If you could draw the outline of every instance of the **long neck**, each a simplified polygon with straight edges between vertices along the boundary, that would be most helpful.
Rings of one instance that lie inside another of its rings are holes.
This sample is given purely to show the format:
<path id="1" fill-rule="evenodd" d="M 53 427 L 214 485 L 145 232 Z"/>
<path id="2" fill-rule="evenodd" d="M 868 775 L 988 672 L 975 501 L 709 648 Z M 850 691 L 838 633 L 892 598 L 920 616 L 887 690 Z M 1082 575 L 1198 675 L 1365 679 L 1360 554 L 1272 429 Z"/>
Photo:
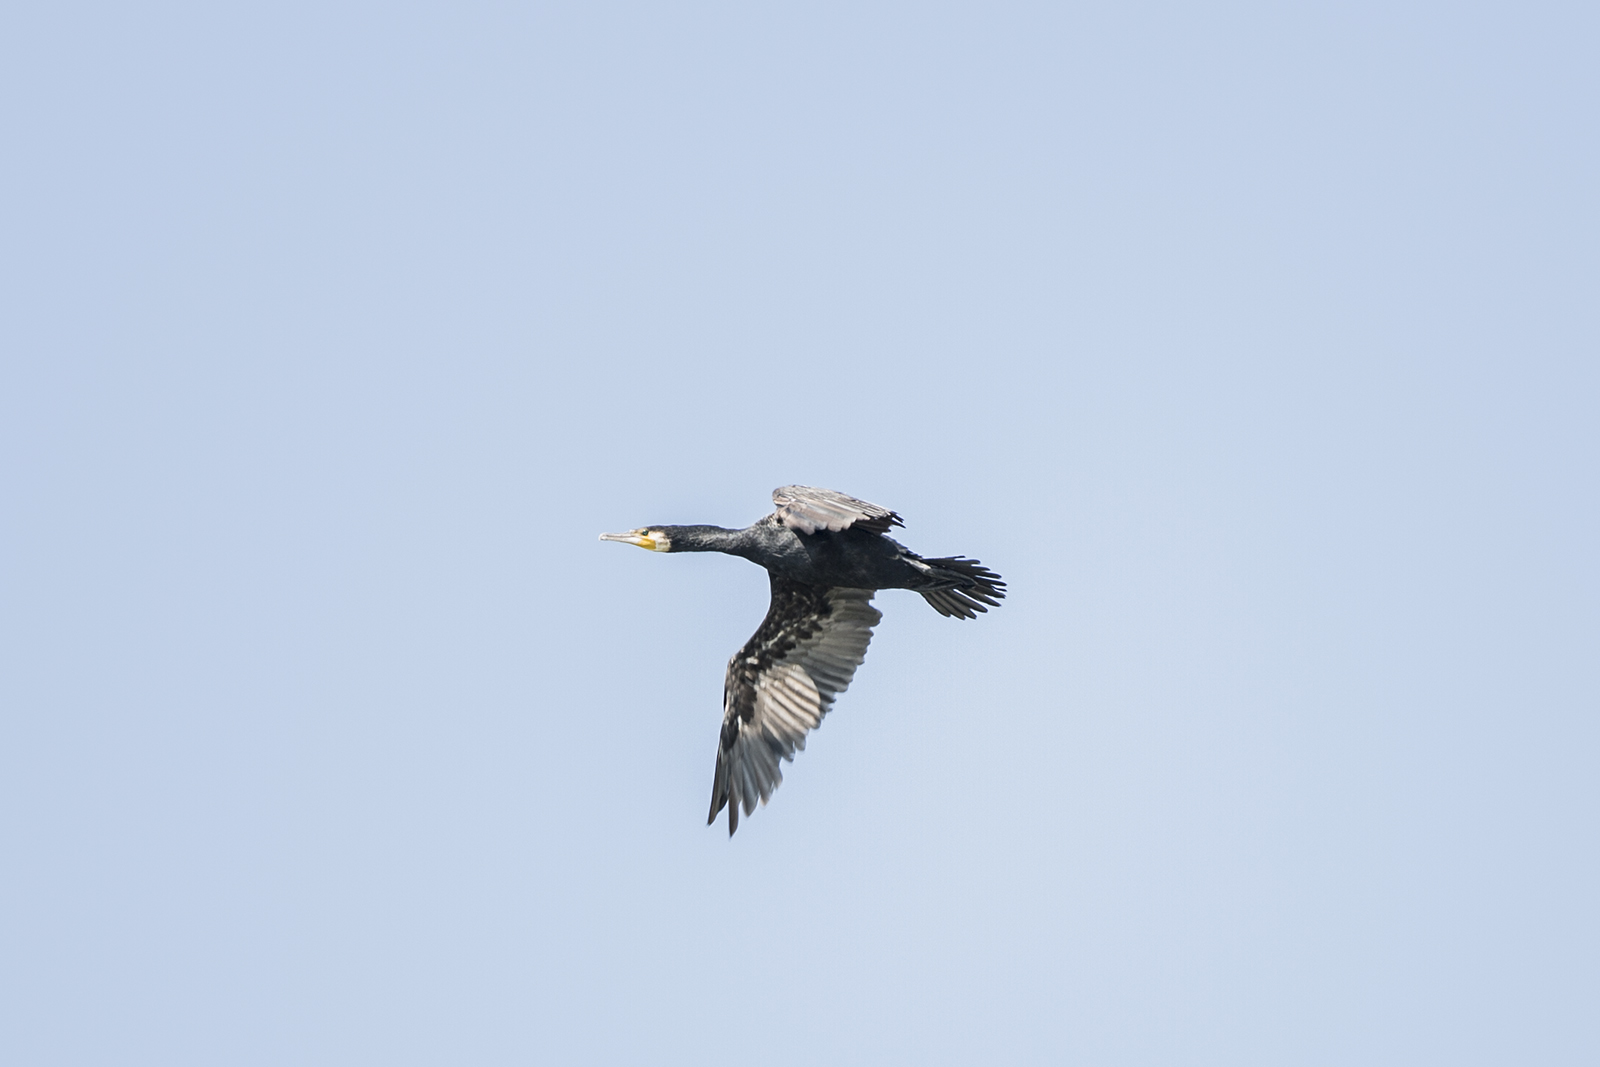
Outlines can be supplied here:
<path id="1" fill-rule="evenodd" d="M 751 548 L 751 538 L 748 530 L 736 530 L 707 525 L 692 525 L 688 526 L 669 526 L 661 528 L 670 540 L 672 552 L 699 552 L 714 551 L 737 555 L 745 555 Z"/>

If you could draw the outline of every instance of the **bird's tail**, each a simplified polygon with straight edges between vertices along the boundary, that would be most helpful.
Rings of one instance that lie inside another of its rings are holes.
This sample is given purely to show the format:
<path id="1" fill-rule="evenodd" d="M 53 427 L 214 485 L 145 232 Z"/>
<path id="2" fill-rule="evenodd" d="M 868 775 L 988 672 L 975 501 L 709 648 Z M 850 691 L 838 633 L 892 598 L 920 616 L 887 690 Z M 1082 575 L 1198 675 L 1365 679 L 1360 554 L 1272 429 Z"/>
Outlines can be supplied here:
<path id="1" fill-rule="evenodd" d="M 941 589 L 918 590 L 931 606 L 943 616 L 970 619 L 998 604 L 1005 596 L 1005 583 L 1000 576 L 977 561 L 959 557 L 924 559 L 920 561 L 930 569 L 930 576 L 949 583 Z"/>

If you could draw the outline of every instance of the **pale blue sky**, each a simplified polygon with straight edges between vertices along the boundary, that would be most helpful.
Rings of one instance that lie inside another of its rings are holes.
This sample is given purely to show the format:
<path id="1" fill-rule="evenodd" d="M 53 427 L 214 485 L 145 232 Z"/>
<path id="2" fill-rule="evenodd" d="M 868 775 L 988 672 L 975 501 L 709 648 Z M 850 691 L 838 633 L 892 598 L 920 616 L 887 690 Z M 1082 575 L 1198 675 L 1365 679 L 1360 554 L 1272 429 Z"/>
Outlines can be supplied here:
<path id="1" fill-rule="evenodd" d="M 916 1064 L 1251 1065 L 1580 1064 L 1600 1059 L 1599 677 L 1600 239 L 1596 8 L 1575 4 L 428 5 L 84 3 L 12 7 L 0 23 L 0 705 L 0 1059 L 16 1064 Z M 731 557 L 660 557 L 595 539 L 643 523 L 754 521 L 785 482 L 830 486 L 900 510 L 913 549 L 979 556 L 1012 583 L 1003 609 L 961 624 L 891 591 L 866 665 L 775 796 L 734 838 L 704 826 L 725 663 L 766 610 L 762 572 Z"/>

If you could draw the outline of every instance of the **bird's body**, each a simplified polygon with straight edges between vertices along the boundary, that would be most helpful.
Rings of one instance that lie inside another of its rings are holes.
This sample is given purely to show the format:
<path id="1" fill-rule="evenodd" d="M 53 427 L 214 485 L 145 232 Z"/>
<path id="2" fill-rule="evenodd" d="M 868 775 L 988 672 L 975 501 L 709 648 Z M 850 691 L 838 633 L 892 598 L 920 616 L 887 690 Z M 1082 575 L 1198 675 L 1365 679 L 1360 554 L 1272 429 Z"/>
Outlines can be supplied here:
<path id="1" fill-rule="evenodd" d="M 772 575 L 811 586 L 917 590 L 946 588 L 966 583 L 934 573 L 928 566 L 919 566 L 923 559 L 884 534 L 853 528 L 836 531 L 821 530 L 807 534 L 768 517 L 745 529 L 728 529 L 712 526 L 663 527 L 670 545 L 667 551 L 716 551 L 745 558 L 762 566 Z"/>
<path id="2" fill-rule="evenodd" d="M 959 557 L 923 558 L 886 535 L 891 526 L 904 525 L 894 512 L 829 490 L 792 485 L 773 491 L 777 511 L 743 530 L 708 526 L 660 526 L 600 537 L 661 551 L 717 551 L 747 559 L 769 570 L 773 597 L 766 618 L 748 643 L 728 662 L 724 712 L 709 822 L 727 805 L 730 835 L 737 829 L 740 808 L 748 816 L 781 783 L 780 759 L 790 760 L 851 680 L 882 614 L 869 603 L 876 589 L 916 590 L 942 615 L 971 619 L 1004 597 L 1004 581 L 977 562 Z"/>

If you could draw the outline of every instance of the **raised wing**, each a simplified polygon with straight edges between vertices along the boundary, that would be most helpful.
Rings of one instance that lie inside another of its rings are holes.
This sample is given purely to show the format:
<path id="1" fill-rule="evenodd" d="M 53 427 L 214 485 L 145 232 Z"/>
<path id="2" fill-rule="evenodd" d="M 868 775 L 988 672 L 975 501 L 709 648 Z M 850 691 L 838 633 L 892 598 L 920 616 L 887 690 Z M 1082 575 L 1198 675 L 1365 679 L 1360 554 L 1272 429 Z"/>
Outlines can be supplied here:
<path id="1" fill-rule="evenodd" d="M 741 810 L 747 816 L 767 800 L 782 780 L 779 760 L 792 760 L 796 750 L 803 750 L 807 733 L 817 727 L 839 693 L 846 689 L 863 658 L 881 613 L 871 605 L 872 589 L 824 588 L 793 582 L 774 575 L 771 579 L 772 599 L 768 614 L 754 636 L 729 662 L 725 685 L 725 713 L 719 743 L 708 824 L 727 806 L 730 837 L 736 830 Z"/>
<path id="2" fill-rule="evenodd" d="M 883 535 L 893 526 L 903 526 L 901 518 L 892 511 L 841 493 L 815 487 L 791 485 L 774 490 L 772 496 L 777 509 L 775 517 L 782 524 L 803 533 L 812 534 L 820 530 L 841 531 L 852 526 Z"/>

